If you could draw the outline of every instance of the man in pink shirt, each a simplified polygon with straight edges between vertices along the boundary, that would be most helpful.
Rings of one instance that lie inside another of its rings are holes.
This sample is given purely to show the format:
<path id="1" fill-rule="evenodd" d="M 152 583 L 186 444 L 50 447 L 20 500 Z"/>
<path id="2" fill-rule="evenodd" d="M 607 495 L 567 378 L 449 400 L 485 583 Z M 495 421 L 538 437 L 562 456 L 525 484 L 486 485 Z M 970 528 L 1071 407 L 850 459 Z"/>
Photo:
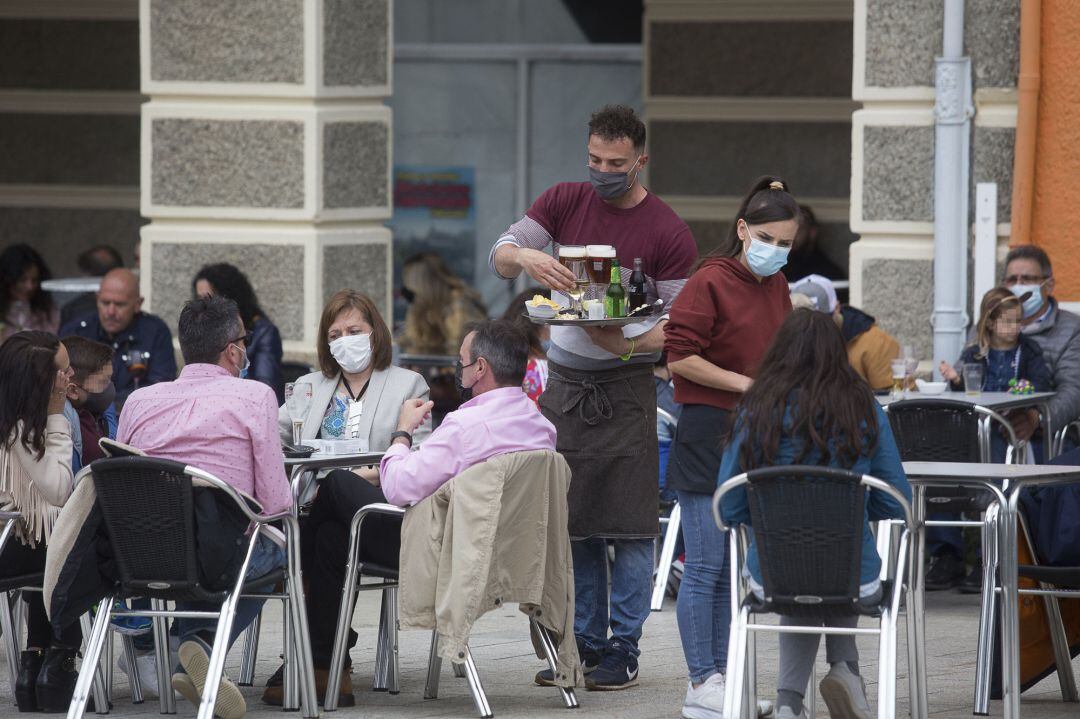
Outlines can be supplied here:
<path id="1" fill-rule="evenodd" d="M 446 482 L 470 467 L 497 455 L 530 450 L 555 450 L 556 429 L 539 411 L 522 387 L 528 356 L 528 340 L 512 323 L 504 320 L 492 320 L 480 324 L 464 338 L 459 353 L 457 381 L 464 402 L 459 409 L 448 414 L 440 425 L 416 451 L 411 451 L 411 435 L 431 410 L 432 403 L 416 399 L 409 400 L 403 405 L 392 444 L 383 457 L 380 470 L 381 487 L 388 502 L 401 506 L 410 506 L 431 495 Z"/>
<path id="2" fill-rule="evenodd" d="M 178 335 L 185 366 L 177 380 L 144 387 L 130 394 L 120 417 L 117 439 L 145 451 L 151 457 L 175 460 L 209 472 L 260 503 L 265 514 L 275 514 L 292 506 L 278 431 L 278 407 L 273 389 L 259 382 L 242 380 L 249 364 L 246 347 L 247 336 L 235 302 L 220 296 L 186 302 L 178 321 Z M 178 619 L 180 669 L 173 674 L 171 685 L 197 707 L 204 685 L 217 619 Z M 284 550 L 262 535 L 253 553 L 246 577 L 258 578 L 284 565 Z M 242 717 L 247 709 L 241 692 L 226 676 L 222 677 L 215 713 L 225 719 Z M 239 602 L 230 638 L 230 645 L 260 612 L 263 600 L 246 599 Z M 209 609 L 204 602 L 177 603 L 185 609 L 200 610 Z M 236 546 L 222 547 L 222 552 L 233 552 Z"/>

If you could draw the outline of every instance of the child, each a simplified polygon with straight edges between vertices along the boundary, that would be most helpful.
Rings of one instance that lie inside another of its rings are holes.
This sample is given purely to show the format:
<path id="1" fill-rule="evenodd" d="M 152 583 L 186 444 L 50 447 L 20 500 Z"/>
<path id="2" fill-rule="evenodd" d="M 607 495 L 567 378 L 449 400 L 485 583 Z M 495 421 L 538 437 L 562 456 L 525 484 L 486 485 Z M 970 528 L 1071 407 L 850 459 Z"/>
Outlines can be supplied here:
<path id="1" fill-rule="evenodd" d="M 1032 384 L 1036 392 L 1052 390 L 1052 377 L 1039 346 L 1021 333 L 1022 303 L 1024 296 L 1018 297 L 1005 287 L 996 287 L 987 292 L 981 303 L 975 343 L 963 350 L 959 365 L 978 364 L 983 367 L 983 383 L 981 390 L 985 392 L 1007 392 L 1012 385 L 1024 380 Z M 962 375 L 943 361 L 940 366 L 941 375 L 957 390 L 964 389 Z"/>

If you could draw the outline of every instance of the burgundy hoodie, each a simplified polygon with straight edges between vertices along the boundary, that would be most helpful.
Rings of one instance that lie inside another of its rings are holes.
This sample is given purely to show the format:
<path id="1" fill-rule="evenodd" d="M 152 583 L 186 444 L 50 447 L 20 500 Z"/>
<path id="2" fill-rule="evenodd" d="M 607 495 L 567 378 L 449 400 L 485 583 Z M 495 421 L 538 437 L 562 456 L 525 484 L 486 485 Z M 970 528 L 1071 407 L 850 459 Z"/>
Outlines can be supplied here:
<path id="1" fill-rule="evenodd" d="M 698 354 L 720 368 L 752 377 L 781 324 L 791 310 L 789 289 L 784 275 L 779 272 L 759 281 L 736 257 L 709 257 L 693 274 L 670 308 L 670 318 L 665 330 L 668 363 Z M 741 398 L 741 393 L 726 391 L 700 385 L 674 373 L 675 401 L 684 404 L 700 404 L 732 410 Z"/>

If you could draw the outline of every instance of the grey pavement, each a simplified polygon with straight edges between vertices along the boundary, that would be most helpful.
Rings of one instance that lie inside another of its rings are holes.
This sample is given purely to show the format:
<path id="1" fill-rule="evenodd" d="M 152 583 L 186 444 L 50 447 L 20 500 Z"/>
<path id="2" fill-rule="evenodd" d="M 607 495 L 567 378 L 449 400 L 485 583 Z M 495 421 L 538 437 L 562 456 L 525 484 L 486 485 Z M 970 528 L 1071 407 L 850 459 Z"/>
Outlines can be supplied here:
<path id="1" fill-rule="evenodd" d="M 662 612 L 654 613 L 647 620 L 641 645 L 640 686 L 619 692 L 578 692 L 581 709 L 572 712 L 565 710 L 555 689 L 536 687 L 531 678 L 542 665 L 532 653 L 526 616 L 509 606 L 484 616 L 475 626 L 470 645 L 496 718 L 566 717 L 627 718 L 679 717 L 686 686 L 685 669 L 672 599 L 668 599 Z M 439 700 L 422 699 L 430 634 L 423 632 L 402 632 L 400 637 L 401 693 L 395 696 L 371 691 L 380 592 L 362 592 L 353 623 L 361 638 L 352 653 L 357 706 L 338 710 L 339 717 L 476 717 L 465 679 L 455 679 L 445 662 Z M 970 718 L 979 598 L 948 593 L 930 593 L 927 598 L 929 701 L 932 717 Z M 280 604 L 276 602 L 267 605 L 255 687 L 243 687 L 251 717 L 280 717 L 280 710 L 260 704 L 261 686 L 278 665 L 281 648 Z M 1056 677 L 1051 676 L 1023 695 L 1021 708 L 1024 719 L 1075 719 L 1080 713 L 1080 707 L 1061 703 Z M 765 635 L 758 642 L 759 691 L 762 698 L 772 698 L 776 672 L 776 638 Z M 125 674 L 115 672 L 113 716 L 159 716 L 156 699 L 138 706 L 131 704 Z M 873 703 L 876 696 L 876 640 L 872 637 L 859 637 L 863 672 Z M 898 716 L 907 716 L 906 648 L 902 617 L 899 636 Z M 5 666 L 0 666 L 0 718 L 15 715 Z M 236 677 L 242 639 L 230 655 L 226 671 Z M 194 716 L 194 708 L 178 697 L 176 717 Z M 991 716 L 1001 716 L 1001 702 L 991 702 Z M 819 655 L 818 678 L 826 671 L 822 650 Z M 828 716 L 823 703 L 818 701 L 818 717 Z M 1080 658 L 1074 664 L 1074 671 L 1080 670 Z"/>

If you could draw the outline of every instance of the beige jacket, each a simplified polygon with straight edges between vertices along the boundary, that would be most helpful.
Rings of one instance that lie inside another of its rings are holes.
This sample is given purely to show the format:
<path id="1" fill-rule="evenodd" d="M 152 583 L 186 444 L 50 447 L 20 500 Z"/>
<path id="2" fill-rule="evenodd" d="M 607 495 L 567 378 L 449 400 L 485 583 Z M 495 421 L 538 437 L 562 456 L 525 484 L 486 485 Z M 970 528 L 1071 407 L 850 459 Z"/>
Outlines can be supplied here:
<path id="1" fill-rule="evenodd" d="M 507 603 L 519 603 L 521 609 L 555 634 L 559 649 L 556 683 L 570 688 L 583 682 L 574 634 L 574 586 L 568 522 L 567 496 L 571 475 L 563 456 L 547 450 L 502 454 L 472 467 L 443 485 L 436 493 L 407 510 L 403 522 L 400 561 L 400 628 L 405 629 L 436 629 L 440 638 L 440 657 L 461 663 L 473 623 L 484 614 Z M 534 648 L 540 658 L 545 657 L 534 636 Z"/>
<path id="2" fill-rule="evenodd" d="M 17 423 L 10 448 L 0 445 L 0 511 L 19 511 L 23 516 L 23 526 L 17 530 L 20 539 L 34 545 L 43 542 L 48 545 L 54 523 L 61 509 L 73 491 L 72 450 L 71 425 L 63 414 L 49 414 L 46 421 L 45 454 L 39 459 L 34 451 L 28 451 L 21 441 L 22 421 Z"/>

